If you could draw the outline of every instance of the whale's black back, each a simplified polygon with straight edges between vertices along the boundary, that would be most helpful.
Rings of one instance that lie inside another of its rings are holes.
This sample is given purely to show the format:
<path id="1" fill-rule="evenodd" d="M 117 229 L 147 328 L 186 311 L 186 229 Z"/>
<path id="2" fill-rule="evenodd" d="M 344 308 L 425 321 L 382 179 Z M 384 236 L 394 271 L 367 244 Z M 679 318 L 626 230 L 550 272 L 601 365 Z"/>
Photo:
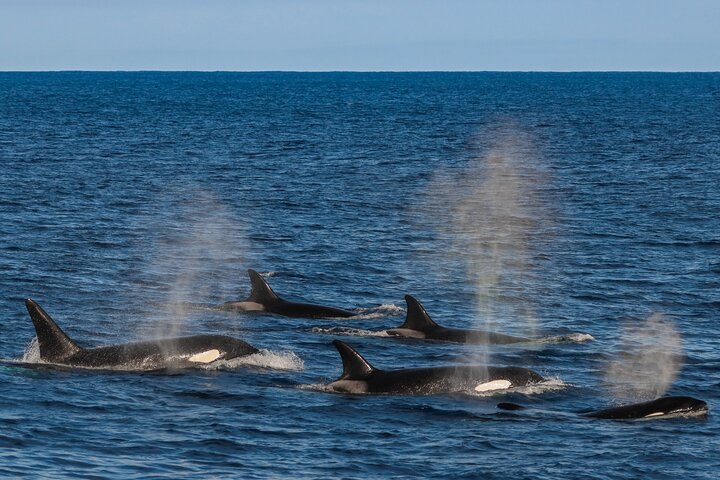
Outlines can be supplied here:
<path id="1" fill-rule="evenodd" d="M 288 302 L 277 295 L 259 273 L 249 268 L 248 273 L 251 283 L 251 292 L 246 301 L 254 302 L 262 305 L 266 308 L 264 311 L 290 317 L 301 318 L 345 318 L 357 315 L 352 312 L 334 307 L 305 303 Z"/>
<path id="2" fill-rule="evenodd" d="M 36 330 L 41 360 L 69 366 L 91 368 L 154 369 L 178 366 L 186 366 L 194 355 L 210 352 L 217 356 L 212 359 L 230 359 L 256 353 L 257 349 L 244 341 L 230 337 L 215 335 L 203 335 L 156 340 L 85 349 L 81 348 L 67 336 L 47 313 L 31 299 L 26 299 L 26 305 Z"/>

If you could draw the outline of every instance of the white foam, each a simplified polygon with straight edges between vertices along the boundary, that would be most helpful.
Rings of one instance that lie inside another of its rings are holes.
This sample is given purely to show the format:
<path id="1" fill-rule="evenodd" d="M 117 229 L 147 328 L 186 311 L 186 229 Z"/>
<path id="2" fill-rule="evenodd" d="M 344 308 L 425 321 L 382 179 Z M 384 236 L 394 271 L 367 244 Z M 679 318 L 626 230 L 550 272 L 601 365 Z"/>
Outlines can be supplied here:
<path id="1" fill-rule="evenodd" d="M 37 337 L 33 337 L 25 348 L 22 359 L 22 363 L 41 363 L 40 351 L 39 344 Z"/>
<path id="2" fill-rule="evenodd" d="M 559 378 L 551 378 L 541 382 L 527 385 L 516 389 L 517 392 L 525 395 L 533 395 L 542 394 L 555 391 L 563 390 L 569 386 Z"/>
<path id="3" fill-rule="evenodd" d="M 385 330 L 375 331 L 354 328 L 346 327 L 315 327 L 310 330 L 314 333 L 319 333 L 337 335 L 357 336 L 366 337 L 390 337 Z"/>
<path id="4" fill-rule="evenodd" d="M 595 339 L 592 335 L 584 333 L 579 332 L 575 332 L 570 334 L 544 337 L 533 341 L 533 343 L 538 343 L 542 344 L 549 343 L 582 343 L 590 341 L 595 341 Z"/>
<path id="5" fill-rule="evenodd" d="M 305 390 L 315 391 L 327 393 L 339 393 L 333 389 L 329 384 L 303 384 L 297 386 L 298 389 Z"/>
<path id="6" fill-rule="evenodd" d="M 380 318 L 400 316 L 405 315 L 405 309 L 393 304 L 381 304 L 380 306 L 368 308 L 359 308 L 354 310 L 358 313 L 350 319 L 354 320 L 375 319 Z"/>
<path id="7" fill-rule="evenodd" d="M 203 367 L 207 369 L 230 368 L 235 368 L 251 366 L 270 369 L 281 370 L 302 371 L 304 368 L 304 361 L 294 353 L 290 351 L 284 352 L 275 352 L 264 349 L 257 353 L 228 360 L 219 360 Z"/>

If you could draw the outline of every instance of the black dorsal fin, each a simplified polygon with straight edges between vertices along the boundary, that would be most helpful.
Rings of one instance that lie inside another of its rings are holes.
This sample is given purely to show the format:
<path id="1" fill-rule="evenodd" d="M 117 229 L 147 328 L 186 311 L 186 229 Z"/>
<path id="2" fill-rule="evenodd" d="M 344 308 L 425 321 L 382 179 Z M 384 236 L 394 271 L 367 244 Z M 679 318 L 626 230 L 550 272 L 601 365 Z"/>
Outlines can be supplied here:
<path id="1" fill-rule="evenodd" d="M 346 343 L 334 339 L 333 344 L 339 352 L 343 363 L 343 373 L 339 380 L 357 380 L 365 378 L 370 374 L 375 371 L 375 368 L 366 361 L 359 353 Z"/>
<path id="2" fill-rule="evenodd" d="M 280 297 L 276 294 L 259 273 L 249 268 L 248 273 L 251 283 L 251 293 L 247 300 L 262 304 L 271 303 L 280 299 Z"/>
<path id="3" fill-rule="evenodd" d="M 25 303 L 35 328 L 38 341 L 41 359 L 47 361 L 54 362 L 59 361 L 76 353 L 81 350 L 58 326 L 46 312 L 36 303 L 30 299 L 26 299 Z"/>
<path id="4" fill-rule="evenodd" d="M 410 329 L 420 331 L 424 331 L 438 327 L 439 325 L 434 322 L 420 303 L 413 297 L 407 294 L 405 298 L 407 305 L 407 313 L 405 323 L 400 328 Z"/>

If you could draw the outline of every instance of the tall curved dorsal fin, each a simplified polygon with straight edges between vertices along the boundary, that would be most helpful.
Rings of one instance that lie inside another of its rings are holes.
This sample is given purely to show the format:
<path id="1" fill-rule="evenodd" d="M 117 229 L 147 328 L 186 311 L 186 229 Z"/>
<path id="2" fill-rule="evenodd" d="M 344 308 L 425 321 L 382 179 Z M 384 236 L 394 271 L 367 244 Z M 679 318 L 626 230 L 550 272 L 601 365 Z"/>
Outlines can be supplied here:
<path id="1" fill-rule="evenodd" d="M 405 295 L 405 299 L 407 304 L 407 313 L 405 323 L 400 328 L 410 329 L 420 331 L 425 331 L 440 326 L 433 321 L 424 308 L 415 298 L 409 295 Z"/>
<path id="2" fill-rule="evenodd" d="M 357 351 L 347 344 L 339 340 L 335 340 L 332 342 L 340 354 L 343 365 L 343 373 L 339 380 L 358 380 L 366 377 L 376 369 L 366 361 Z"/>
<path id="3" fill-rule="evenodd" d="M 61 360 L 78 352 L 82 349 L 74 343 L 58 326 L 52 319 L 37 303 L 30 299 L 26 299 L 25 302 L 27 309 L 33 322 L 38 340 L 40 355 L 41 359 L 52 362 Z"/>
<path id="4" fill-rule="evenodd" d="M 262 277 L 259 273 L 249 268 L 248 273 L 251 283 L 251 293 L 247 300 L 262 304 L 269 303 L 279 300 L 280 298 L 272 289 Z"/>

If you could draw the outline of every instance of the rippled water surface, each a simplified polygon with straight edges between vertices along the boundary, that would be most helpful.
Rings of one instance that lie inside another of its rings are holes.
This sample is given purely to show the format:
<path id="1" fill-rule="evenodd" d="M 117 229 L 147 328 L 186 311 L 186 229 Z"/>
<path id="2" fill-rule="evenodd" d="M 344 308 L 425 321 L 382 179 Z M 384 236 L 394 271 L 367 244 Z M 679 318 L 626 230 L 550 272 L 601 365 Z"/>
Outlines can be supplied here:
<path id="1" fill-rule="evenodd" d="M 216 478 L 425 477 L 442 478 L 717 478 L 720 443 L 720 74 L 434 74 L 4 73 L 0 83 L 0 477 Z M 171 335 L 211 333 L 239 336 L 263 350 L 252 358 L 185 372 L 116 372 L 61 369 L 38 363 L 33 327 L 22 301 L 29 297 L 38 301 L 79 344 L 89 347 Z M 327 393 L 321 386 L 341 375 L 341 362 L 330 341 L 347 340 L 379 368 L 488 363 L 532 368 L 550 380 L 542 387 L 497 393 L 426 396 L 355 396 Z M 243 298 L 249 293 L 248 267 L 261 271 L 277 293 L 291 300 L 322 303 L 357 311 L 358 318 L 307 320 L 188 307 L 187 303 L 214 304 Z M 381 332 L 403 323 L 406 293 L 418 298 L 438 323 L 540 339 L 529 343 L 488 347 L 392 339 Z M 665 394 L 700 397 L 711 405 L 708 418 L 637 422 L 590 420 L 576 413 Z M 531 407 L 509 413 L 495 408 L 503 400 Z"/>

